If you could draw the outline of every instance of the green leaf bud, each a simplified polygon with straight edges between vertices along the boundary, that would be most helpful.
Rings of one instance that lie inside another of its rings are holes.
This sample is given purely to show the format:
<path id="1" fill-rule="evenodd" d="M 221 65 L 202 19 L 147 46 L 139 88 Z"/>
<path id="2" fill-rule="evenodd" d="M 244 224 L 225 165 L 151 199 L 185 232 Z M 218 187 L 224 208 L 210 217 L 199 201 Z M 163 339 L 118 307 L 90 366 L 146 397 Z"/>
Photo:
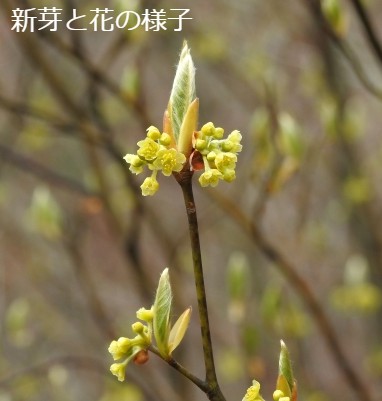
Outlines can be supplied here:
<path id="1" fill-rule="evenodd" d="M 159 282 L 156 293 L 155 301 L 153 307 L 154 316 L 153 323 L 154 334 L 158 349 L 160 353 L 163 357 L 167 357 L 169 354 L 169 349 L 168 342 L 170 330 L 170 316 L 172 300 L 172 294 L 169 276 L 168 267 L 162 273 Z"/>
<path id="2" fill-rule="evenodd" d="M 168 110 L 170 115 L 174 135 L 177 143 L 179 137 L 181 128 L 183 121 L 191 103 L 195 98 L 195 69 L 187 42 L 184 42 L 176 72 L 170 97 Z"/>
<path id="3" fill-rule="evenodd" d="M 296 400 L 297 394 L 297 388 L 295 379 L 294 379 L 289 352 L 284 342 L 280 340 L 281 346 L 279 361 L 279 373 L 276 386 L 276 390 L 280 390 L 284 395 L 277 401 L 283 401 Z"/>

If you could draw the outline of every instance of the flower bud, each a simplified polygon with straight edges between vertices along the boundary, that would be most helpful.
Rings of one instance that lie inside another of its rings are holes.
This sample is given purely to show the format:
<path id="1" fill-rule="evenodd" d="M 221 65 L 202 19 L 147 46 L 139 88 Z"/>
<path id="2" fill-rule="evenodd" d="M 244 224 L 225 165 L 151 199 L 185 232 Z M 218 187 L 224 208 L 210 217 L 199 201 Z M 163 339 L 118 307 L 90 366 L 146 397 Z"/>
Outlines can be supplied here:
<path id="1" fill-rule="evenodd" d="M 141 322 L 137 322 L 133 324 L 132 325 L 132 329 L 135 333 L 140 334 L 142 334 L 144 331 L 144 326 Z"/>
<path id="2" fill-rule="evenodd" d="M 152 309 L 148 310 L 144 308 L 140 308 L 136 313 L 137 318 L 146 322 L 151 322 L 153 319 L 154 314 L 153 313 Z"/>
<path id="3" fill-rule="evenodd" d="M 159 141 L 162 145 L 167 147 L 168 146 L 171 144 L 171 136 L 168 134 L 164 132 L 161 136 L 160 135 Z"/>
<path id="4" fill-rule="evenodd" d="M 111 365 L 110 370 L 113 375 L 117 376 L 118 380 L 122 382 L 125 378 L 125 370 L 126 364 L 124 363 L 115 363 Z"/>
<path id="5" fill-rule="evenodd" d="M 224 129 L 220 127 L 219 127 L 215 128 L 215 129 L 213 134 L 214 138 L 219 139 L 223 138 L 224 133 Z"/>
<path id="6" fill-rule="evenodd" d="M 154 126 L 150 126 L 147 130 L 147 137 L 148 137 L 153 140 L 158 140 L 160 138 L 161 134 L 159 130 Z"/>
<path id="7" fill-rule="evenodd" d="M 207 122 L 209 123 L 204 124 L 201 129 L 202 134 L 206 136 L 213 136 L 215 128 L 213 123 L 211 122 Z"/>
<path id="8" fill-rule="evenodd" d="M 207 146 L 207 142 L 205 140 L 201 139 L 197 139 L 195 143 L 195 148 L 199 151 L 200 151 L 204 150 Z"/>
<path id="9" fill-rule="evenodd" d="M 207 156 L 207 160 L 211 162 L 213 162 L 215 159 L 217 155 L 216 154 L 214 151 L 212 151 L 208 153 Z"/>

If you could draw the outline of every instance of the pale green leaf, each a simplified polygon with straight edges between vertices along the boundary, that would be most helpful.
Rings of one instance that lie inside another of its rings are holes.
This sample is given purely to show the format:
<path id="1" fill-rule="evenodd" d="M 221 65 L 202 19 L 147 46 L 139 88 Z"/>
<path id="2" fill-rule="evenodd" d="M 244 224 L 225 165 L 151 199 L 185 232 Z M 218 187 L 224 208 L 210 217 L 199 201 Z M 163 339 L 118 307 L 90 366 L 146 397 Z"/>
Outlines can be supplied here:
<path id="1" fill-rule="evenodd" d="M 178 319 L 170 331 L 168 343 L 169 349 L 170 354 L 175 350 L 182 340 L 189 325 L 192 309 L 191 307 L 187 308 Z"/>
<path id="2" fill-rule="evenodd" d="M 177 142 L 180 133 L 180 129 L 185 116 L 190 104 L 195 98 L 195 68 L 190 54 L 190 50 L 186 42 L 185 42 L 182 49 L 174 80 L 169 103 L 169 107 L 170 117 L 175 138 Z"/>
<path id="3" fill-rule="evenodd" d="M 172 293 L 170 284 L 168 268 L 166 268 L 162 273 L 159 282 L 153 307 L 154 316 L 153 323 L 154 334 L 158 349 L 162 356 L 169 356 L 168 342 L 170 329 L 170 317 L 172 298 Z"/>

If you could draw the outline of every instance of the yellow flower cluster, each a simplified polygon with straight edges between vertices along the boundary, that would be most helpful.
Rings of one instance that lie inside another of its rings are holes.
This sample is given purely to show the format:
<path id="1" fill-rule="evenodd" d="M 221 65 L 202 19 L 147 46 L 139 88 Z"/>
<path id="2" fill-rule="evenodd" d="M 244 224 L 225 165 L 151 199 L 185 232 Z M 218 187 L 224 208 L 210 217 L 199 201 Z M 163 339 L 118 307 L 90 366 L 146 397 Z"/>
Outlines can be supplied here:
<path id="1" fill-rule="evenodd" d="M 113 340 L 110 344 L 108 350 L 115 361 L 123 359 L 123 361 L 112 364 L 110 368 L 111 373 L 117 377 L 119 381 L 124 381 L 125 377 L 125 370 L 127 365 L 132 359 L 136 360 L 142 353 L 146 353 L 147 348 L 151 345 L 152 339 L 152 326 L 153 314 L 152 310 L 147 310 L 142 308 L 137 311 L 137 318 L 147 323 L 147 326 L 140 322 L 137 322 L 132 325 L 132 329 L 136 336 L 131 339 L 125 337 L 121 337 L 117 340 Z"/>
<path id="2" fill-rule="evenodd" d="M 227 182 L 231 182 L 236 178 L 235 171 L 237 159 L 237 155 L 242 149 L 241 141 L 242 137 L 238 130 L 231 132 L 226 139 L 223 139 L 224 129 L 219 127 L 215 127 L 213 123 L 209 122 L 202 127 L 200 131 L 194 133 L 194 139 L 193 143 L 195 150 L 202 155 L 205 172 L 200 176 L 199 181 L 202 187 L 210 186 L 214 187 L 218 184 L 219 180 L 223 180 Z"/>
<path id="3" fill-rule="evenodd" d="M 181 171 L 186 161 L 185 155 L 171 146 L 172 139 L 170 135 L 166 133 L 161 133 L 155 126 L 150 126 L 147 130 L 147 135 L 145 139 L 138 142 L 138 147 L 137 154 L 127 154 L 124 158 L 126 162 L 130 164 L 130 171 L 136 174 L 143 172 L 145 165 L 152 171 L 152 175 L 146 178 L 141 186 L 142 196 L 150 196 L 155 194 L 159 188 L 159 184 L 156 177 L 158 171 L 162 171 L 163 175 L 170 176 L 173 172 L 177 172 Z"/>

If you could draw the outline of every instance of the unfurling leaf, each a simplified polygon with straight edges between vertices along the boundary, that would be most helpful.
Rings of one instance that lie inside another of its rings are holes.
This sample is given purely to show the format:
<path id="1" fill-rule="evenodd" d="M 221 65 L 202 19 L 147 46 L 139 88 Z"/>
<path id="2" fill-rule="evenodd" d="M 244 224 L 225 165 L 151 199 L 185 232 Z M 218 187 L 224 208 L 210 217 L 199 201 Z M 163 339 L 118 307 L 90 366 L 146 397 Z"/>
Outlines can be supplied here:
<path id="1" fill-rule="evenodd" d="M 189 325 L 192 309 L 191 307 L 187 308 L 178 319 L 172 328 L 169 335 L 168 346 L 170 354 L 175 350 L 182 340 Z"/>
<path id="2" fill-rule="evenodd" d="M 172 298 L 172 293 L 170 284 L 168 268 L 166 268 L 162 273 L 159 282 L 153 307 L 154 316 L 153 323 L 154 334 L 158 349 L 161 355 L 165 357 L 169 356 L 169 350 L 168 343 L 170 328 L 170 317 Z"/>
<path id="3" fill-rule="evenodd" d="M 279 361 L 279 375 L 277 381 L 276 389 L 281 391 L 285 397 L 290 397 L 291 401 L 295 400 L 297 396 L 297 391 L 296 382 L 293 374 L 289 352 L 284 342 L 280 340 L 281 346 Z"/>
<path id="4" fill-rule="evenodd" d="M 174 135 L 177 141 L 180 134 L 180 129 L 185 116 L 191 103 L 195 98 L 195 68 L 190 54 L 190 50 L 186 42 L 184 42 L 174 80 L 169 102 L 169 107 L 168 107 Z"/>

